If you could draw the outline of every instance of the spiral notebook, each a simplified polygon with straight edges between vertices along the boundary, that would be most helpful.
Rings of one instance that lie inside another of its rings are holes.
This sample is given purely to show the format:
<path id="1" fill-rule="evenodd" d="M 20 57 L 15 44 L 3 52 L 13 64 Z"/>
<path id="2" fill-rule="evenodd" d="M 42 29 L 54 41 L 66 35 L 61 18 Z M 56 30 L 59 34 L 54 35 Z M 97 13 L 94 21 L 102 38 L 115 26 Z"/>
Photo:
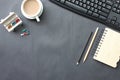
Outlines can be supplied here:
<path id="1" fill-rule="evenodd" d="M 93 59 L 97 60 L 98 61 L 108 65 L 114 68 L 118 67 L 117 66 L 118 61 L 119 63 L 120 55 L 120 33 L 113 30 L 109 28 L 105 28 L 104 32 L 103 33 L 97 48 L 94 55 Z"/>

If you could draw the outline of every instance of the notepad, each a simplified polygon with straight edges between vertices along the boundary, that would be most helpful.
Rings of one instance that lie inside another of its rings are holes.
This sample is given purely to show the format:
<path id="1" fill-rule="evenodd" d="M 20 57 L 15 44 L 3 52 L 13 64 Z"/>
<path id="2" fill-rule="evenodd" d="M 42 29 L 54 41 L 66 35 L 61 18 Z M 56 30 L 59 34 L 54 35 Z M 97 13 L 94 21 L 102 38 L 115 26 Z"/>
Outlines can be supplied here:
<path id="1" fill-rule="evenodd" d="M 99 43 L 95 52 L 93 59 L 94 59 L 105 64 L 110 66 L 114 68 L 118 67 L 117 66 L 118 61 L 119 63 L 120 55 L 120 33 L 113 30 L 109 28 L 105 28 L 104 32 L 103 33 Z"/>

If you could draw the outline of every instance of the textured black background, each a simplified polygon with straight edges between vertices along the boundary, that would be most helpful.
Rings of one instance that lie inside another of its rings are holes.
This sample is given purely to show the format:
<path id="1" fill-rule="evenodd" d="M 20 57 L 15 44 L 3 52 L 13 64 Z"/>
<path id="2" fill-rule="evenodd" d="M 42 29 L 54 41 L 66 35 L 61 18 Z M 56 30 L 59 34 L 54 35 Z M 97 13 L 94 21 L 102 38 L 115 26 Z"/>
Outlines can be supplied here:
<path id="1" fill-rule="evenodd" d="M 79 66 L 76 66 L 76 63 L 80 56 L 82 51 L 84 48 L 88 38 L 91 31 L 95 31 L 96 27 L 100 27 L 101 28 L 106 26 L 81 16 L 62 8 L 54 4 L 47 0 L 42 0 L 44 7 L 44 12 L 42 16 L 41 17 L 41 21 L 42 22 L 38 23 L 34 20 L 29 20 L 23 17 L 21 13 L 20 8 L 22 0 L 0 0 L 0 19 L 5 17 L 9 14 L 10 10 L 15 12 L 20 16 L 23 21 L 23 26 L 30 30 L 30 35 L 25 37 L 20 37 L 20 35 L 18 32 L 14 32 L 8 33 L 3 26 L 4 25 L 0 25 L 0 80 L 119 80 L 120 78 L 120 65 L 115 69 L 111 68 L 92 59 L 94 53 L 93 49 L 92 49 L 88 57 L 86 62 L 84 64 L 82 63 L 81 62 Z"/>

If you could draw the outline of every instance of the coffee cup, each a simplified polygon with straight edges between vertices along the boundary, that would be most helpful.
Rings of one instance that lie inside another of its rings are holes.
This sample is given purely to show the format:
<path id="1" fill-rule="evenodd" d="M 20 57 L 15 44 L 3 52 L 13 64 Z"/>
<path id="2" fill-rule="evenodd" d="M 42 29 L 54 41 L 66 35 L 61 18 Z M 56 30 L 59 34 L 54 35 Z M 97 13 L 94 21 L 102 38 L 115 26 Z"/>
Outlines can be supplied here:
<path id="1" fill-rule="evenodd" d="M 24 17 L 26 17 L 28 19 L 36 19 L 38 23 L 39 21 L 40 23 L 40 18 L 38 18 L 42 15 L 43 11 L 43 5 L 41 1 L 39 0 L 23 0 L 22 4 L 21 5 L 21 11 Z"/>

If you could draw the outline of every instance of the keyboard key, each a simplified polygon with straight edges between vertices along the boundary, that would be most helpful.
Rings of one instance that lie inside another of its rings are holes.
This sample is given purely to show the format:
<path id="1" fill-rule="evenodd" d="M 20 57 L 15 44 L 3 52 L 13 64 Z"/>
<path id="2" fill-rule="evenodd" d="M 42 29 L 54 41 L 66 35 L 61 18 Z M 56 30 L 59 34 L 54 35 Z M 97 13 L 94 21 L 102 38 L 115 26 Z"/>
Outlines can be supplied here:
<path id="1" fill-rule="evenodd" d="M 98 11 L 99 14 L 105 17 L 106 17 L 108 16 L 109 15 L 101 11 Z"/>
<path id="2" fill-rule="evenodd" d="M 86 4 L 89 5 L 90 3 L 90 1 L 87 1 Z"/>
<path id="3" fill-rule="evenodd" d="M 105 7 L 106 5 L 107 4 L 103 3 L 102 6 Z"/>
<path id="4" fill-rule="evenodd" d="M 110 5 L 106 5 L 106 8 L 110 10 L 112 7 Z"/>
<path id="5" fill-rule="evenodd" d="M 69 6 L 70 6 L 78 10 L 83 12 L 84 13 L 88 12 L 86 11 L 88 10 L 84 8 L 77 5 L 75 5 L 67 1 L 66 0 L 66 5 Z"/>
<path id="6" fill-rule="evenodd" d="M 111 21 L 111 25 L 112 23 L 114 26 L 115 22 L 116 21 Z"/>
<path id="7" fill-rule="evenodd" d="M 74 0 L 70 1 L 74 3 L 76 1 Z"/>
<path id="8" fill-rule="evenodd" d="M 118 15 L 120 12 L 120 10 L 117 10 Z"/>
<path id="9" fill-rule="evenodd" d="M 116 11 L 118 9 L 114 8 L 113 7 L 113 11 Z"/>
<path id="10" fill-rule="evenodd" d="M 56 0 L 59 2 L 60 2 L 60 0 Z"/>
<path id="11" fill-rule="evenodd" d="M 115 2 L 119 4 L 120 2 L 119 0 L 118 0 Z"/>
<path id="12" fill-rule="evenodd" d="M 86 3 L 86 0 L 83 0 L 83 3 Z"/>
<path id="13" fill-rule="evenodd" d="M 79 3 L 79 6 L 82 6 L 83 4 L 84 3 Z"/>
<path id="14" fill-rule="evenodd" d="M 91 11 L 95 11 L 93 10 L 96 8 L 92 7 L 90 9 Z"/>
<path id="15" fill-rule="evenodd" d="M 60 0 L 61 3 L 64 3 L 66 1 L 64 0 Z"/>
<path id="16" fill-rule="evenodd" d="M 87 6 L 88 11 L 90 8 L 90 6 Z"/>
<path id="17" fill-rule="evenodd" d="M 98 8 L 100 11 L 102 7 L 100 6 L 98 6 Z"/>
<path id="18" fill-rule="evenodd" d="M 117 22 L 116 21 L 115 26 L 119 26 L 119 23 Z"/>
<path id="19" fill-rule="evenodd" d="M 111 22 L 111 19 L 109 17 L 106 22 L 109 23 Z"/>
<path id="20" fill-rule="evenodd" d="M 95 4 L 94 7 L 97 8 L 98 6 L 99 5 Z"/>
<path id="21" fill-rule="evenodd" d="M 76 3 L 78 6 L 79 2 L 80 1 L 75 1 L 75 5 Z"/>
<path id="22" fill-rule="evenodd" d="M 120 10 L 120 5 L 118 7 Z"/>
<path id="23" fill-rule="evenodd" d="M 96 0 L 91 0 L 91 2 L 94 2 Z"/>
<path id="24" fill-rule="evenodd" d="M 91 3 L 90 6 L 94 6 L 94 3 Z"/>
<path id="25" fill-rule="evenodd" d="M 102 11 L 106 13 L 109 13 L 109 10 L 105 8 L 102 8 Z"/>
<path id="26" fill-rule="evenodd" d="M 98 9 L 95 9 L 94 12 L 97 13 L 98 11 Z"/>
<path id="27" fill-rule="evenodd" d="M 102 5 L 102 2 L 99 2 L 98 5 Z"/>
<path id="28" fill-rule="evenodd" d="M 86 8 L 88 6 L 85 4 L 83 4 L 83 7 Z"/>
<path id="29" fill-rule="evenodd" d="M 102 0 L 100 1 L 105 2 L 107 0 Z"/>
<path id="30" fill-rule="evenodd" d="M 98 3 L 98 0 L 95 0 L 94 3 Z"/>
<path id="31" fill-rule="evenodd" d="M 92 16 L 97 17 L 100 15 L 96 13 L 93 13 Z"/>
<path id="32" fill-rule="evenodd" d="M 111 20 L 116 21 L 117 19 L 117 17 L 115 15 L 114 18 L 113 16 Z"/>
<path id="33" fill-rule="evenodd" d="M 114 4 L 114 8 L 115 6 L 117 9 L 118 5 L 119 4 Z"/>
<path id="34" fill-rule="evenodd" d="M 93 12 L 92 11 L 88 11 L 88 14 L 91 15 L 92 15 Z"/>
<path id="35" fill-rule="evenodd" d="M 107 18 L 103 16 L 99 16 L 99 18 L 105 21 Z"/>
<path id="36" fill-rule="evenodd" d="M 107 0 L 107 2 L 105 2 L 109 5 L 112 5 L 113 3 L 111 1 Z"/>

